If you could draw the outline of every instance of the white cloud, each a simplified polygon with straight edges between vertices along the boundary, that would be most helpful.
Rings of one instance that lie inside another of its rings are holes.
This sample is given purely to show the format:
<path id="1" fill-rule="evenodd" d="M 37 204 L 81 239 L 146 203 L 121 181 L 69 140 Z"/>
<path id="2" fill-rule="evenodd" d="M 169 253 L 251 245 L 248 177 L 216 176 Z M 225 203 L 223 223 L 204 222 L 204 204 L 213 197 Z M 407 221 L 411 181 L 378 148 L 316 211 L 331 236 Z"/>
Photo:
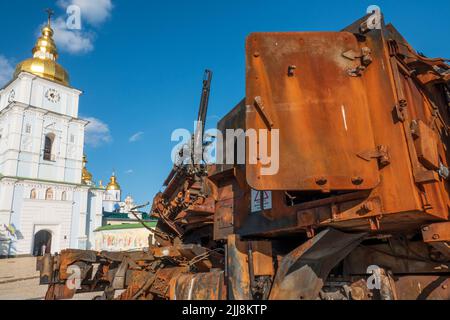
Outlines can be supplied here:
<path id="1" fill-rule="evenodd" d="M 91 32 L 86 32 L 78 30 L 71 30 L 67 29 L 66 22 L 61 16 L 53 22 L 52 27 L 55 31 L 54 38 L 58 48 L 62 50 L 73 54 L 86 53 L 92 51 L 94 48 L 93 41 L 95 35 Z"/>
<path id="2" fill-rule="evenodd" d="M 132 142 L 136 142 L 140 140 L 141 140 L 141 139 L 144 134 L 144 132 L 138 132 L 136 133 L 129 138 L 129 142 L 134 143 Z"/>
<path id="3" fill-rule="evenodd" d="M 92 25 L 97 26 L 104 22 L 111 16 L 111 12 L 113 8 L 112 0 L 58 0 L 58 5 L 65 10 L 68 6 L 73 5 L 80 7 L 81 11 L 81 16 L 82 20 Z"/>
<path id="4" fill-rule="evenodd" d="M 134 170 L 130 169 L 124 172 L 127 174 L 133 174 L 134 172 Z"/>
<path id="5" fill-rule="evenodd" d="M 108 125 L 100 120 L 92 117 L 89 117 L 84 119 L 90 122 L 87 126 L 85 130 L 85 144 L 95 148 L 112 142 L 112 137 Z"/>
<path id="6" fill-rule="evenodd" d="M 94 49 L 94 41 L 97 34 L 86 26 L 89 25 L 98 27 L 110 17 L 113 7 L 112 0 L 58 0 L 57 5 L 64 10 L 64 14 L 55 19 L 52 25 L 56 35 L 54 36 L 57 46 L 63 51 L 73 54 L 82 54 L 90 52 Z M 71 5 L 75 5 L 80 8 L 81 20 L 82 21 L 81 30 L 67 28 L 67 20 L 69 17 L 66 13 L 66 9 Z"/>
<path id="7" fill-rule="evenodd" d="M 10 60 L 9 60 L 5 57 L 2 55 L 0 55 L 0 88 L 1 88 L 5 85 L 11 80 L 12 80 L 14 69 L 13 65 Z"/>

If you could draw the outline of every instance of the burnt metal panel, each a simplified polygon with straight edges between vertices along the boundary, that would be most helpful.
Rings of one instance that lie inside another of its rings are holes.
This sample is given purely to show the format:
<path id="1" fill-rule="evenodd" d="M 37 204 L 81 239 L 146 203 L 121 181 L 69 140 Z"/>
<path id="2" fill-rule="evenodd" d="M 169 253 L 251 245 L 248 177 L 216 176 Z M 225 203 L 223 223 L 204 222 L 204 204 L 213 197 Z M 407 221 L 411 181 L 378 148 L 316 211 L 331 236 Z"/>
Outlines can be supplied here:
<path id="1" fill-rule="evenodd" d="M 429 255 L 429 248 L 422 242 L 411 242 L 407 244 L 403 241 L 395 240 L 391 240 L 390 244 L 382 244 L 361 246 L 355 249 L 344 261 L 344 273 L 351 275 L 362 275 L 367 273 L 367 266 L 374 265 L 382 266 L 390 270 L 395 274 L 406 274 L 410 273 L 421 274 L 429 274 L 448 273 L 449 263 L 444 261 L 433 261 Z"/>
<path id="2" fill-rule="evenodd" d="M 240 240 L 239 236 L 235 235 L 229 235 L 227 243 L 227 281 L 228 299 L 233 300 L 251 300 L 250 280 L 250 276 L 248 262 L 248 243 Z"/>
<path id="3" fill-rule="evenodd" d="M 450 242 L 450 222 L 445 222 L 441 223 L 437 223 L 426 226 L 422 229 L 422 233 L 424 242 L 428 243 L 439 242 Z"/>
<path id="4" fill-rule="evenodd" d="M 360 59 L 355 58 L 362 50 L 355 35 L 347 32 L 323 32 L 319 33 L 254 33 L 247 38 L 247 54 L 246 129 L 279 129 L 280 142 L 279 163 L 279 172 L 274 175 L 261 175 L 262 163 L 250 164 L 247 153 L 247 181 L 256 190 L 352 190 L 373 189 L 379 182 L 378 167 L 375 161 L 366 161 L 358 157 L 358 153 L 375 149 L 375 145 L 367 98 L 365 93 L 368 89 L 362 77 L 349 75 L 360 63 Z"/>
<path id="5" fill-rule="evenodd" d="M 226 133 L 227 129 L 232 129 L 236 130 L 240 129 L 245 130 L 245 99 L 243 99 L 226 115 L 218 122 L 217 127 L 218 131 L 222 134 L 223 138 L 222 150 L 217 150 L 222 152 L 223 156 L 222 163 L 217 163 L 217 172 L 222 172 L 228 170 L 239 164 L 234 161 L 236 159 L 227 159 L 226 155 L 227 139 L 226 141 L 227 136 Z"/>
<path id="6" fill-rule="evenodd" d="M 252 255 L 254 270 L 253 272 L 254 276 L 273 276 L 275 273 L 273 262 L 272 251 L 272 243 L 269 241 L 251 241 L 252 251 Z"/>
<path id="7" fill-rule="evenodd" d="M 304 243 L 283 258 L 278 269 L 270 295 L 270 300 L 314 300 L 318 298 L 321 289 L 331 270 L 357 246 L 361 243 L 366 234 L 346 234 L 333 229 L 326 229 L 315 237 Z"/>
<path id="8" fill-rule="evenodd" d="M 450 280 L 448 276 L 430 275 L 414 275 L 412 276 L 403 276 L 399 277 L 395 284 L 399 300 L 450 300 Z"/>
<path id="9" fill-rule="evenodd" d="M 207 273 L 187 274 L 182 274 L 177 277 L 172 279 L 170 289 L 170 300 L 207 300 L 211 301 L 218 300 L 226 300 L 226 289 L 224 277 L 224 271 L 216 270 L 218 271 L 213 270 Z"/>

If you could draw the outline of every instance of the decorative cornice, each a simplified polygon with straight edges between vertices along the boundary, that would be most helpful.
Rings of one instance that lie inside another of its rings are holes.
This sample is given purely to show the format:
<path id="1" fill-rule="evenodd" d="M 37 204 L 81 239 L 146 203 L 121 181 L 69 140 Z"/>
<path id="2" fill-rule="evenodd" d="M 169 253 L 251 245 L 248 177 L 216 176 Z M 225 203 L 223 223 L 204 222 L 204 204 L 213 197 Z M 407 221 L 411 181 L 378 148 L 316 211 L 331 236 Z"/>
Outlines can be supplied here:
<path id="1" fill-rule="evenodd" d="M 85 189 L 94 189 L 82 184 L 71 183 L 62 181 L 47 180 L 41 179 L 33 179 L 24 177 L 10 176 L 5 176 L 0 174 L 0 181 L 5 180 L 9 180 L 15 182 L 21 181 L 22 182 L 35 183 L 60 184 L 65 185 L 82 188 Z"/>
<path id="2" fill-rule="evenodd" d="M 44 116 L 47 115 L 51 115 L 61 117 L 65 119 L 70 122 L 77 122 L 82 124 L 86 127 L 89 123 L 89 121 L 79 118 L 77 118 L 67 115 L 52 111 L 35 106 L 29 105 L 19 102 L 10 102 L 5 108 L 0 111 L 0 115 L 6 114 L 7 112 L 12 111 L 14 107 L 18 107 L 23 109 L 23 111 L 25 111 L 32 110 L 40 113 Z"/>

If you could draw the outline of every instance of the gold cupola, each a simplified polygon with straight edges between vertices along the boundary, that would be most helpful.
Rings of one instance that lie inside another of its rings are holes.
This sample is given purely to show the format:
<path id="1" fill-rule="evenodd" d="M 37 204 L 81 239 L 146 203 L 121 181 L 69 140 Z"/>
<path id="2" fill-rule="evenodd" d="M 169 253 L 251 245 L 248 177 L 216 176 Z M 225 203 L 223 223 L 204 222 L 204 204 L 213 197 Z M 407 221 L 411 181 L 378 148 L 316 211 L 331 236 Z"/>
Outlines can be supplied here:
<path id="1" fill-rule="evenodd" d="M 82 178 L 82 183 L 87 185 L 91 185 L 92 183 L 92 179 L 93 177 L 91 173 L 87 170 L 86 166 L 88 162 L 87 159 L 86 155 L 84 155 L 83 158 Z"/>
<path id="2" fill-rule="evenodd" d="M 120 186 L 117 181 L 117 179 L 114 172 L 110 178 L 110 182 L 108 184 L 106 188 L 106 190 L 110 191 L 115 190 L 121 190 Z"/>
<path id="3" fill-rule="evenodd" d="M 22 72 L 27 72 L 35 75 L 58 83 L 64 85 L 69 86 L 69 76 L 66 70 L 55 61 L 58 59 L 58 52 L 53 38 L 54 32 L 51 26 L 51 17 L 54 13 L 50 10 L 48 10 L 48 20 L 47 25 L 43 27 L 42 34 L 38 39 L 36 44 L 32 51 L 33 57 L 22 62 L 17 65 L 14 75 L 14 79 Z"/>

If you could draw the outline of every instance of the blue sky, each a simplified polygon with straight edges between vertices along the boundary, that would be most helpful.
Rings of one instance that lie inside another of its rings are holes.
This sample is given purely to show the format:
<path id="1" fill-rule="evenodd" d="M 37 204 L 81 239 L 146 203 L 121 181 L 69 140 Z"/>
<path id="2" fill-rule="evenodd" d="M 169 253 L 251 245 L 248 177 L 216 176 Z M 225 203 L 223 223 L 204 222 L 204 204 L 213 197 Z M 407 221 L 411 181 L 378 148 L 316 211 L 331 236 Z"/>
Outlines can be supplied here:
<path id="1" fill-rule="evenodd" d="M 98 121 L 86 151 L 89 158 L 89 168 L 96 180 L 107 180 L 114 168 L 125 194 L 132 194 L 139 203 L 150 202 L 171 169 L 170 153 L 176 143 L 170 141 L 172 130 L 179 128 L 192 128 L 197 112 L 204 68 L 211 68 L 214 74 L 207 128 L 212 128 L 222 116 L 245 96 L 245 38 L 249 33 L 257 31 L 299 31 L 340 30 L 362 16 L 369 5 L 376 4 L 380 6 L 387 22 L 393 22 L 416 49 L 431 57 L 439 56 L 450 57 L 450 0 L 422 1 L 338 1 L 200 0 L 185 1 L 121 0 L 70 0 L 48 1 L 17 0 L 11 1 L 1 0 L 0 24 L 2 39 L 0 50 L 0 77 L 11 66 L 30 56 L 39 27 L 45 20 L 43 9 L 50 7 L 55 9 L 57 18 L 65 15 L 64 5 L 73 2 L 89 7 L 82 16 L 83 28 L 81 33 L 75 35 L 59 34 L 60 62 L 70 73 L 72 85 L 84 91 L 80 104 L 80 115 Z"/>

